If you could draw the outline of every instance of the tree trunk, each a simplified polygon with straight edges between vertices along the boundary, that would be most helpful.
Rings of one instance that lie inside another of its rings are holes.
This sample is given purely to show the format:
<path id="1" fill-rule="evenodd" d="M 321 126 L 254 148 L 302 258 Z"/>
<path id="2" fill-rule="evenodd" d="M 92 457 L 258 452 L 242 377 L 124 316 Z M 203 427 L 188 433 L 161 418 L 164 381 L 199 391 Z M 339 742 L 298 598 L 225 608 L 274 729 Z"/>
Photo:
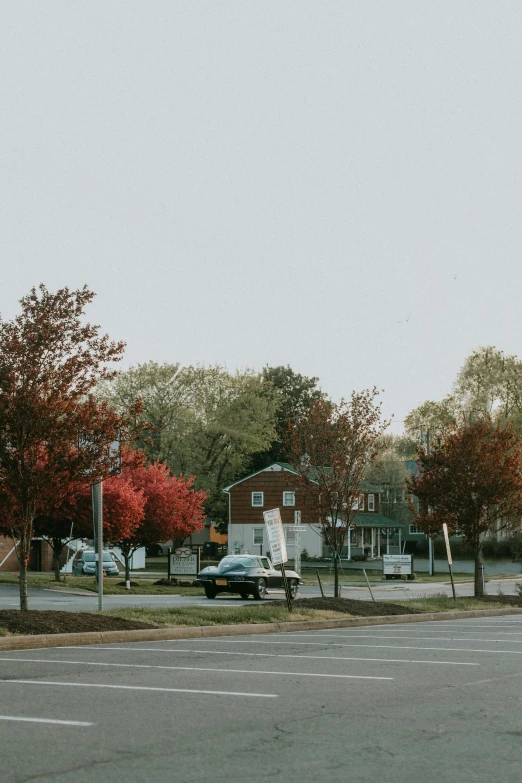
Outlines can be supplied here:
<path id="1" fill-rule="evenodd" d="M 20 592 L 20 611 L 28 611 L 27 571 L 29 563 L 32 534 L 32 523 L 24 522 L 20 534 L 20 539 L 17 552 L 20 566 L 19 578 Z"/>
<path id="2" fill-rule="evenodd" d="M 60 556 L 63 549 L 63 545 L 60 539 L 52 541 L 53 557 L 53 566 L 55 579 L 56 583 L 61 581 L 60 572 Z"/>
<path id="3" fill-rule="evenodd" d="M 130 581 L 130 567 L 131 553 L 127 550 L 123 552 L 124 556 L 125 566 L 125 581 Z"/>
<path id="4" fill-rule="evenodd" d="M 480 597 L 484 596 L 484 589 L 482 577 L 482 573 L 483 561 L 481 547 L 479 547 L 475 553 L 475 562 L 474 585 L 474 593 L 475 597 Z"/>

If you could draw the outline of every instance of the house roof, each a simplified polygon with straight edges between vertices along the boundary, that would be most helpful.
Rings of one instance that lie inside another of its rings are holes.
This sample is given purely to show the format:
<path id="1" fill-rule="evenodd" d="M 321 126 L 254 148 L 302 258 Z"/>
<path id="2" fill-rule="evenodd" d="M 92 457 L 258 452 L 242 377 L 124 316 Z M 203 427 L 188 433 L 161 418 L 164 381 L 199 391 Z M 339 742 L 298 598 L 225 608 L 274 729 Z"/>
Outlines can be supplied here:
<path id="1" fill-rule="evenodd" d="M 231 488 L 255 476 L 265 472 L 277 472 L 288 471 L 293 473 L 297 475 L 297 472 L 290 464 L 282 462 L 274 462 L 269 466 L 262 469 L 254 472 L 240 479 L 228 486 L 223 489 L 224 492 L 229 492 Z"/>
<path id="2" fill-rule="evenodd" d="M 298 476 L 298 472 L 289 463 L 277 461 L 273 463 L 269 466 L 254 472 L 240 479 L 223 489 L 223 491 L 228 493 L 233 487 L 255 476 L 265 472 L 277 472 L 288 471 Z M 361 491 L 378 494 L 381 490 L 379 487 L 368 482 L 362 482 L 361 487 Z"/>
<path id="3" fill-rule="evenodd" d="M 357 527 L 398 528 L 403 527 L 402 524 L 379 513 L 368 513 L 362 512 L 355 515 L 353 522 Z"/>

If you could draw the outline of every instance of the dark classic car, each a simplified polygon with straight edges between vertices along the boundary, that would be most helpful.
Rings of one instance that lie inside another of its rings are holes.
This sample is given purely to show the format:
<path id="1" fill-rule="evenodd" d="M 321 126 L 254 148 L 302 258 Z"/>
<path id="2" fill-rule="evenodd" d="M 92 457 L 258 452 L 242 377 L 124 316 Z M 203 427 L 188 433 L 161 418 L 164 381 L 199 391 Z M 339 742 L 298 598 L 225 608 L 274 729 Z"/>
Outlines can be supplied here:
<path id="1" fill-rule="evenodd" d="M 205 568 L 198 574 L 198 580 L 204 588 L 206 597 L 212 599 L 220 592 L 237 593 L 245 598 L 251 595 L 257 600 L 263 599 L 270 588 L 284 588 L 282 572 L 276 570 L 268 557 L 244 554 L 225 556 L 218 565 Z M 300 580 L 299 576 L 295 571 L 286 570 L 286 575 L 290 588 L 291 597 L 295 598 Z"/>

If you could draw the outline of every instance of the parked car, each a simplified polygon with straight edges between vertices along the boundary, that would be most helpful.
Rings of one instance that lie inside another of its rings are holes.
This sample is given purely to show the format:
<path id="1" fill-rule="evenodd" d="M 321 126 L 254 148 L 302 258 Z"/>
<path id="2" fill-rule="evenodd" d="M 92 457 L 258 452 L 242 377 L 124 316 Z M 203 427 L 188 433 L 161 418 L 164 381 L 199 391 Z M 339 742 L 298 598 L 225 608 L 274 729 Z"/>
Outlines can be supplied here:
<path id="1" fill-rule="evenodd" d="M 96 571 L 96 562 L 94 550 L 82 550 L 75 555 L 72 567 L 72 573 L 78 575 L 95 575 Z M 112 555 L 109 551 L 103 551 L 103 569 L 108 576 L 119 576 L 119 569 Z"/>
<path id="2" fill-rule="evenodd" d="M 282 572 L 275 569 L 268 557 L 245 555 L 230 555 L 223 558 L 218 565 L 204 568 L 198 575 L 198 580 L 204 588 L 207 599 L 214 599 L 219 592 L 237 593 L 245 598 L 252 594 L 255 600 L 263 599 L 270 588 L 280 588 L 284 587 Z M 287 570 L 286 575 L 290 588 L 291 597 L 295 598 L 300 581 L 300 577 L 296 572 Z"/>

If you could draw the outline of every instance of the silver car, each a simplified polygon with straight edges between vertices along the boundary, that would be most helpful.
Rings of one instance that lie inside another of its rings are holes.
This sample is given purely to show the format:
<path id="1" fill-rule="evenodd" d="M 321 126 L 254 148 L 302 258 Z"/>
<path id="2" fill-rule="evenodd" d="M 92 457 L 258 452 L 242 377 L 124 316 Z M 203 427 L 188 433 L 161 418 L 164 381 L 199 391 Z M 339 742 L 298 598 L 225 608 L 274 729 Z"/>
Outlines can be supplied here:
<path id="1" fill-rule="evenodd" d="M 76 575 L 96 575 L 96 553 L 92 550 L 84 550 L 77 553 L 74 559 L 72 567 L 72 573 Z M 119 569 L 111 553 L 107 551 L 103 551 L 103 570 L 107 576 L 119 576 Z"/>

